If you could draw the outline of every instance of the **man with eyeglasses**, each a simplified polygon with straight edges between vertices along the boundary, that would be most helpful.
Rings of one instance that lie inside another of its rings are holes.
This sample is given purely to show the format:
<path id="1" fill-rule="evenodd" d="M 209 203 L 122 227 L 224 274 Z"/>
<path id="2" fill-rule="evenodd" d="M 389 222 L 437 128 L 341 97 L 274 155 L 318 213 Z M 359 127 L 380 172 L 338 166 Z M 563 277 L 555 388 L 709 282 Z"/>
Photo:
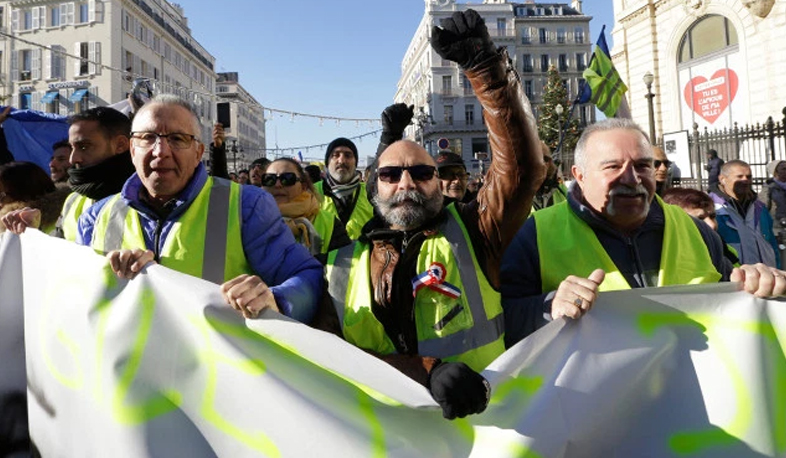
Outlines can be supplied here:
<path id="1" fill-rule="evenodd" d="M 671 187 L 672 171 L 672 162 L 667 158 L 666 154 L 662 148 L 655 146 L 652 147 L 653 155 L 653 163 L 656 186 L 656 195 L 661 196 L 665 190 Z"/>
<path id="2" fill-rule="evenodd" d="M 437 163 L 422 146 L 407 140 L 396 141 L 385 148 L 377 160 L 377 167 L 368 182 L 376 214 L 363 229 L 360 241 L 329 254 L 327 269 L 332 306 L 322 307 L 321 312 L 333 312 L 319 321 L 322 328 L 342 335 L 347 341 L 382 358 L 428 388 L 448 419 L 484 411 L 490 396 L 489 385 L 479 373 L 504 351 L 502 313 L 499 292 L 499 264 L 506 245 L 528 215 L 533 196 L 543 178 L 544 170 L 533 113 L 505 51 L 495 49 L 482 18 L 472 9 L 457 13 L 432 30 L 432 47 L 445 59 L 459 62 L 484 109 L 493 160 L 478 198 L 467 204 L 459 202 L 443 207 L 444 198 L 436 171 Z"/>
<path id="3" fill-rule="evenodd" d="M 445 205 L 454 202 L 468 202 L 463 199 L 467 192 L 467 188 L 469 176 L 463 159 L 457 154 L 450 151 L 441 151 L 436 158 L 437 170 L 440 182 L 442 192 L 445 197 Z"/>
<path id="4" fill-rule="evenodd" d="M 263 177 L 264 171 L 267 166 L 271 161 L 266 158 L 257 158 L 250 164 L 249 177 L 249 184 L 259 187 L 263 186 Z"/>
<path id="5" fill-rule="evenodd" d="M 358 157 L 358 151 L 356 145 L 349 139 L 341 137 L 332 141 L 327 147 L 325 161 L 327 172 L 324 179 L 315 185 L 317 192 L 323 196 L 321 207 L 321 211 L 325 211 L 337 217 L 345 226 L 347 233 L 352 240 L 356 240 L 359 236 L 364 225 L 371 219 L 373 210 L 367 196 L 366 185 L 361 179 L 361 174 L 357 171 Z"/>
<path id="6" fill-rule="evenodd" d="M 665 204 L 655 193 L 655 172 L 652 148 L 642 128 L 629 119 L 611 118 L 586 127 L 575 148 L 574 181 L 569 190 L 567 203 L 534 212 L 515 237 L 504 256 L 501 267 L 506 346 L 510 347 L 551 320 L 562 318 L 578 319 L 591 309 L 598 295 L 611 290 L 726 281 L 742 281 L 745 290 L 760 297 L 783 295 L 786 290 L 786 273 L 761 264 L 745 265 L 735 269 L 724 255 L 723 243 L 717 233 L 706 224 L 690 216 L 678 206 Z"/>
<path id="7" fill-rule="evenodd" d="M 68 240 L 75 241 L 77 237 L 77 225 L 79 217 L 95 202 L 118 192 L 134 170 L 128 148 L 131 122 L 127 116 L 113 108 L 97 107 L 74 115 L 69 118 L 69 141 L 71 149 L 70 158 L 71 167 L 68 171 L 68 183 L 72 192 L 65 200 L 55 234 Z M 12 212 L 4 217 L 3 221 L 12 232 L 21 233 L 28 227 L 37 227 L 37 222 L 41 220 L 39 210 L 28 208 Z"/>
<path id="8" fill-rule="evenodd" d="M 197 136 L 201 129 L 198 117 L 188 102 L 174 95 L 160 94 L 143 106 L 134 118 L 131 139 L 131 154 L 136 171 L 123 186 L 122 192 L 97 203 L 80 219 L 78 243 L 86 245 L 107 256 L 114 272 L 121 278 L 134 278 L 148 262 L 156 262 L 175 270 L 220 284 L 226 302 L 250 319 L 266 308 L 270 308 L 303 322 L 311 321 L 322 284 L 322 266 L 303 247 L 295 242 L 289 229 L 283 222 L 275 202 L 269 194 L 254 186 L 242 186 L 225 179 L 210 177 L 200 160 L 206 148 Z"/>

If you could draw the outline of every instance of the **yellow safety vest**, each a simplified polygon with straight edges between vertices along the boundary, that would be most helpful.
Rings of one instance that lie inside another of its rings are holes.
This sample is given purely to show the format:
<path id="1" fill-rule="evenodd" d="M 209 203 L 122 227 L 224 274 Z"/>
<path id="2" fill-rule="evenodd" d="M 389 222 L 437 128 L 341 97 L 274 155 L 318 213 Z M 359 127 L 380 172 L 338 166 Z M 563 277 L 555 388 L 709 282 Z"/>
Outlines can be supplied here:
<path id="1" fill-rule="evenodd" d="M 312 224 L 313 224 L 314 228 L 319 235 L 322 242 L 320 250 L 321 253 L 328 253 L 328 249 L 332 237 L 335 221 L 336 219 L 334 215 L 320 209 Z"/>
<path id="2" fill-rule="evenodd" d="M 83 212 L 95 203 L 95 200 L 87 197 L 76 192 L 71 192 L 67 198 L 63 206 L 59 220 L 56 225 L 56 231 L 61 232 L 64 239 L 71 241 L 75 241 L 78 233 L 78 221 Z"/>
<path id="3" fill-rule="evenodd" d="M 607 273 L 598 291 L 630 289 L 629 284 L 600 243 L 592 228 L 570 209 L 568 202 L 564 202 L 534 213 L 536 227 L 547 230 L 537 230 L 537 241 L 540 258 L 540 269 L 543 292 L 554 291 L 567 276 L 588 277 L 593 270 L 600 268 Z M 656 197 L 659 205 L 664 209 L 665 225 L 658 281 L 658 286 L 707 283 L 720 281 L 721 274 L 715 269 L 704 241 L 692 218 L 679 207 L 667 204 Z"/>
<path id="4" fill-rule="evenodd" d="M 171 269 L 220 284 L 242 274 L 255 274 L 245 258 L 241 234 L 241 186 L 226 179 L 208 177 L 205 184 L 189 207 L 171 227 L 159 256 L 159 263 Z M 100 211 L 96 221 L 91 244 L 92 248 L 101 254 L 120 249 L 147 249 L 138 212 L 132 208 L 118 194 L 112 197 Z"/>
<path id="5" fill-rule="evenodd" d="M 503 314 L 499 293 L 492 288 L 483 274 L 475 256 L 470 238 L 452 203 L 447 207 L 449 217 L 438 233 L 427 238 L 421 247 L 416 268 L 419 274 L 428 271 L 435 263 L 445 267 L 444 281 L 462 291 L 460 297 L 454 298 L 425 287 L 415 293 L 414 308 L 419 354 L 451 361 L 462 361 L 476 371 L 482 370 L 505 350 Z M 372 297 L 369 265 L 371 246 L 366 243 L 356 243 L 331 252 L 328 258 L 327 273 L 330 294 L 339 317 L 345 339 L 356 346 L 381 354 L 390 354 L 396 351 L 383 326 L 374 315 L 371 307 Z"/>
<path id="6" fill-rule="evenodd" d="M 366 187 L 365 183 L 360 183 L 357 191 L 358 193 L 355 205 L 348 221 L 345 223 L 346 231 L 351 240 L 356 240 L 360 237 L 363 226 L 373 217 L 373 208 L 367 197 Z M 323 186 L 324 181 L 320 181 L 315 186 L 316 190 L 322 197 L 321 212 L 326 212 L 334 217 L 338 218 L 338 211 L 332 197 L 324 195 Z"/>

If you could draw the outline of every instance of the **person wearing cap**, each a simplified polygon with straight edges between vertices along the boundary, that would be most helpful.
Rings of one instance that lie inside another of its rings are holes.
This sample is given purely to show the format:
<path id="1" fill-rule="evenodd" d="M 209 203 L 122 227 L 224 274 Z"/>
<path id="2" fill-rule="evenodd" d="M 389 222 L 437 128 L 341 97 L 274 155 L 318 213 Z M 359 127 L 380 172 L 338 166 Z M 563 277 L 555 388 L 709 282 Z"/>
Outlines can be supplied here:
<path id="1" fill-rule="evenodd" d="M 438 175 L 440 182 L 440 187 L 445 198 L 445 205 L 458 201 L 463 202 L 466 194 L 469 177 L 463 159 L 456 153 L 449 151 L 443 151 L 437 154 L 436 160 Z"/>
<path id="2" fill-rule="evenodd" d="M 259 187 L 263 187 L 262 178 L 266 168 L 272 162 L 265 157 L 256 159 L 250 164 L 249 175 L 249 184 Z"/>
<path id="3" fill-rule="evenodd" d="M 484 110 L 490 146 L 494 158 L 487 173 L 487 183 L 471 203 L 454 202 L 445 207 L 436 161 L 421 145 L 409 140 L 397 140 L 383 148 L 367 185 L 375 212 L 356 243 L 329 253 L 326 270 L 330 303 L 320 307 L 320 312 L 333 314 L 318 318 L 319 328 L 342 336 L 345 340 L 381 358 L 428 388 L 436 402 L 443 408 L 443 417 L 451 419 L 484 411 L 490 397 L 490 387 L 479 372 L 504 352 L 502 312 L 499 291 L 499 266 L 504 249 L 528 215 L 533 197 L 545 174 L 539 146 L 535 119 L 518 77 L 504 49 L 496 50 L 482 18 L 472 9 L 454 14 L 432 30 L 431 46 L 444 59 L 459 63 Z M 386 109 L 387 114 L 400 110 L 405 122 L 412 109 L 399 103 Z"/>
<path id="4" fill-rule="evenodd" d="M 708 173 L 708 186 L 709 192 L 718 192 L 719 178 L 721 168 L 725 161 L 718 156 L 718 152 L 714 149 L 709 149 L 707 152 L 707 164 L 705 165 L 705 169 Z"/>
<path id="5" fill-rule="evenodd" d="M 325 161 L 327 172 L 324 179 L 315 185 L 317 192 L 323 197 L 321 206 L 322 210 L 336 216 L 345 226 L 346 232 L 353 241 L 360 236 L 362 228 L 372 218 L 373 210 L 367 196 L 366 186 L 361 179 L 361 174 L 357 171 L 358 157 L 358 151 L 356 145 L 349 139 L 341 137 L 332 141 L 327 147 Z"/>

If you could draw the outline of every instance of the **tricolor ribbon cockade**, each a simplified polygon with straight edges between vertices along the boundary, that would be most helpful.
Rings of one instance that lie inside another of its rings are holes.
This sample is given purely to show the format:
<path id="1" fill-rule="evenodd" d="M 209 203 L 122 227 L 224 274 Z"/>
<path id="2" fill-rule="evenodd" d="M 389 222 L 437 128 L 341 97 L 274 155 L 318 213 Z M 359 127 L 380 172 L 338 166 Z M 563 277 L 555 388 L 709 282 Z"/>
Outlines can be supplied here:
<path id="1" fill-rule="evenodd" d="M 414 297 L 420 289 L 427 287 L 435 291 L 455 299 L 459 298 L 462 294 L 459 288 L 449 283 L 445 282 L 446 272 L 446 268 L 440 263 L 435 262 L 430 265 L 427 271 L 412 279 Z"/>

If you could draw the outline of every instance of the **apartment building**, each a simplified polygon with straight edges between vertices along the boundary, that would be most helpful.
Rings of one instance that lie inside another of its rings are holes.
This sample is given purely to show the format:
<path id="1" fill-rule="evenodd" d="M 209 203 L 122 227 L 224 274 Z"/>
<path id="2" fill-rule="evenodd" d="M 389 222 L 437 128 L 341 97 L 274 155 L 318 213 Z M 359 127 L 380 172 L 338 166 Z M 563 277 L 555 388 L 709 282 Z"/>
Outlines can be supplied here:
<path id="1" fill-rule="evenodd" d="M 489 147 L 481 107 L 461 69 L 454 63 L 442 59 L 429 45 L 430 28 L 455 12 L 473 8 L 482 16 L 497 47 L 505 47 L 521 77 L 524 90 L 537 113 L 547 81 L 547 70 L 552 64 L 559 69 L 571 98 L 576 96 L 582 77 L 582 73 L 588 64 L 591 51 L 589 24 L 591 17 L 582 14 L 580 1 L 573 0 L 570 5 L 562 3 L 518 3 L 501 0 L 486 0 L 481 3 L 457 3 L 453 0 L 425 0 L 425 12 L 402 61 L 402 75 L 398 83 L 394 101 L 416 105 L 416 124 L 408 128 L 407 136 L 421 142 L 432 155 L 443 149 L 450 149 L 463 157 L 470 171 L 477 172 L 482 170 L 482 159 L 488 160 Z M 594 107 L 589 104 L 577 107 L 575 114 L 584 123 L 594 122 Z"/>
<path id="2" fill-rule="evenodd" d="M 66 115 L 97 106 L 107 105 L 123 100 L 131 89 L 135 78 L 150 78 L 156 91 L 177 93 L 192 102 L 201 116 L 203 127 L 202 138 L 208 140 L 214 119 L 212 98 L 216 77 L 214 69 L 215 59 L 192 36 L 183 8 L 165 0 L 90 0 L 69 2 L 16 0 L 0 2 L 0 59 L 0 75 L 7 102 L 20 109 L 26 108 Z"/>
<path id="3" fill-rule="evenodd" d="M 218 79 L 216 85 L 216 93 L 219 106 L 225 104 L 229 116 L 230 126 L 225 128 L 226 142 L 229 147 L 227 151 L 230 168 L 234 167 L 236 171 L 248 167 L 249 163 L 258 157 L 265 157 L 266 143 L 264 109 L 260 103 L 240 84 L 238 72 L 218 73 Z"/>

